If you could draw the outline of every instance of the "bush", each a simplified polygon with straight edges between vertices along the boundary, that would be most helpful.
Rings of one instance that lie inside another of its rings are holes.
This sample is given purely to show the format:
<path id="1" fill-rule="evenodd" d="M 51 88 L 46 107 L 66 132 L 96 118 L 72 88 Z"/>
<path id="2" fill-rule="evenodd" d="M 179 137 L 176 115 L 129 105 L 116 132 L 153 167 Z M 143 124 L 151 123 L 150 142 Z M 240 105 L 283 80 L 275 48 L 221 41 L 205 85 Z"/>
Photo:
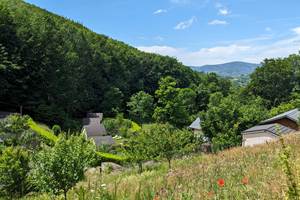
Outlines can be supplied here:
<path id="1" fill-rule="evenodd" d="M 27 151 L 20 147 L 7 147 L 3 152 L 0 158 L 0 196 L 10 196 L 10 198 L 15 197 L 20 197 L 28 192 L 28 186 L 27 176 L 30 170 L 29 165 L 29 155 Z"/>
<path id="2" fill-rule="evenodd" d="M 52 148 L 45 146 L 43 148 L 36 156 L 33 163 L 33 169 L 31 174 L 31 178 L 33 185 L 37 187 L 40 191 L 45 192 L 49 192 L 54 194 L 58 194 L 63 191 L 66 200 L 67 191 L 76 184 L 76 183 L 84 178 L 84 172 L 86 168 L 90 166 L 94 162 L 96 149 L 95 144 L 91 141 L 86 139 L 82 134 L 78 136 L 70 136 L 67 140 L 61 135 L 58 140 Z"/>
<path id="3" fill-rule="evenodd" d="M 62 132 L 61 129 L 62 128 L 58 125 L 53 125 L 52 129 L 53 133 L 57 136 Z"/>

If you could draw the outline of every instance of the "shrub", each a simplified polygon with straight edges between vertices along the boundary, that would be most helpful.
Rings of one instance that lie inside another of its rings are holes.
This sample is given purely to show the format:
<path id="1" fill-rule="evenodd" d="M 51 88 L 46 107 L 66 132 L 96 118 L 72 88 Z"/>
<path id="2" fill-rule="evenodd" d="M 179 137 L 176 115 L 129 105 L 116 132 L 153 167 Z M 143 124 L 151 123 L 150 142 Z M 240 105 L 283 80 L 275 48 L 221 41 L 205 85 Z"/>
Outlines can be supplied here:
<path id="1" fill-rule="evenodd" d="M 33 163 L 33 169 L 31 174 L 31 178 L 32 182 L 40 191 L 45 192 L 49 192 L 54 194 L 58 194 L 63 192 L 66 200 L 67 191 L 76 184 L 76 183 L 84 178 L 84 170 L 94 162 L 95 156 L 95 144 L 91 141 L 86 139 L 82 134 L 78 136 L 70 136 L 67 140 L 61 135 L 58 140 L 52 148 L 45 146 L 43 148 L 36 156 Z"/>
<path id="2" fill-rule="evenodd" d="M 61 129 L 62 128 L 58 125 L 53 125 L 52 129 L 53 133 L 57 136 L 62 132 Z"/>
<path id="3" fill-rule="evenodd" d="M 29 165 L 29 155 L 27 151 L 20 147 L 7 147 L 3 152 L 0 158 L 0 195 L 13 197 L 14 196 L 18 197 L 24 195 L 28 191 L 28 187 L 27 176 L 30 170 Z"/>

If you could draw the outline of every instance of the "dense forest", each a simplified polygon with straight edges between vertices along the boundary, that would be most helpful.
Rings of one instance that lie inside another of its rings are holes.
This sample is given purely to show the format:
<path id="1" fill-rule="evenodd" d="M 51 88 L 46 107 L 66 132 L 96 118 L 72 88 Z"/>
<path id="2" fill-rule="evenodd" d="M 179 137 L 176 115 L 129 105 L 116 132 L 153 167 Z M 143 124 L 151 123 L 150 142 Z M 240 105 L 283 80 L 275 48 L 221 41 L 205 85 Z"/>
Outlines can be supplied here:
<path id="1" fill-rule="evenodd" d="M 102 112 L 107 116 L 113 116 L 117 113 L 122 112 L 127 113 L 126 103 L 132 95 L 141 90 L 153 95 L 158 86 L 158 82 L 162 77 L 171 76 L 177 80 L 178 87 L 186 88 L 194 85 L 204 87 L 207 91 L 213 85 L 214 91 L 220 91 L 224 94 L 228 92 L 229 83 L 214 75 L 208 75 L 197 73 L 179 63 L 176 59 L 142 52 L 121 42 L 112 39 L 106 36 L 97 34 L 89 30 L 80 24 L 50 13 L 20 0 L 1 0 L 0 5 L 0 67 L 0 110 L 18 111 L 21 105 L 24 113 L 29 114 L 37 120 L 51 125 L 58 124 L 66 128 L 76 127 L 73 119 L 81 119 L 87 111 Z M 208 97 L 199 93 L 198 97 L 203 99 L 198 99 L 199 104 L 207 101 Z"/>
<path id="2" fill-rule="evenodd" d="M 33 119 L 51 126 L 58 124 L 65 130 L 80 128 L 80 119 L 88 112 L 103 112 L 105 117 L 115 117 L 118 113 L 141 124 L 148 123 L 169 123 L 179 128 L 186 127 L 198 116 L 202 117 L 204 134 L 225 146 L 241 144 L 240 132 L 254 125 L 263 119 L 291 108 L 298 106 L 300 78 L 300 55 L 294 55 L 281 59 L 266 59 L 250 76 L 249 83 L 243 86 L 233 83 L 229 79 L 220 77 L 213 73 L 206 74 L 193 71 L 179 62 L 174 58 L 141 52 L 137 49 L 103 35 L 98 34 L 91 31 L 80 24 L 48 12 L 19 0 L 1 0 L 0 8 L 0 110 L 17 112 L 21 107 L 24 113 L 30 115 Z"/>

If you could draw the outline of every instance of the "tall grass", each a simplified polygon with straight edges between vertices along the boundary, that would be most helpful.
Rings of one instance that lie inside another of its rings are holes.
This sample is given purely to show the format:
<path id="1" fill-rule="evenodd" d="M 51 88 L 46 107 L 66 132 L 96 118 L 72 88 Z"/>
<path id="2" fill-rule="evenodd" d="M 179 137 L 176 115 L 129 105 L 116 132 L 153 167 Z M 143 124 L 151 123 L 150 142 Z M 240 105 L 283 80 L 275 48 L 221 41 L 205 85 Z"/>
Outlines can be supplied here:
<path id="1" fill-rule="evenodd" d="M 179 200 L 220 199 L 224 200 L 241 199 L 292 199 L 290 195 L 290 187 L 298 187 L 299 178 L 298 169 L 300 165 L 300 135 L 293 135 L 285 138 L 284 142 L 290 151 L 290 155 L 288 163 L 294 163 L 290 166 L 292 171 L 291 176 L 295 183 L 290 184 L 289 179 L 284 168 L 282 157 L 285 150 L 280 142 L 273 142 L 263 145 L 253 147 L 239 148 L 235 148 L 215 154 L 207 155 L 195 155 L 176 160 L 172 170 L 168 170 L 167 163 L 162 163 L 158 169 L 146 171 L 139 175 L 136 170 L 130 169 L 120 172 L 115 172 L 111 174 L 104 174 L 100 175 L 96 169 L 94 173 L 88 173 L 85 181 L 81 182 L 68 193 L 68 199 L 81 199 L 128 200 L 132 199 L 137 200 L 147 199 L 154 200 Z M 39 196 L 39 199 L 48 198 L 45 194 L 44 196 Z M 35 199 L 31 197 L 28 199 Z"/>

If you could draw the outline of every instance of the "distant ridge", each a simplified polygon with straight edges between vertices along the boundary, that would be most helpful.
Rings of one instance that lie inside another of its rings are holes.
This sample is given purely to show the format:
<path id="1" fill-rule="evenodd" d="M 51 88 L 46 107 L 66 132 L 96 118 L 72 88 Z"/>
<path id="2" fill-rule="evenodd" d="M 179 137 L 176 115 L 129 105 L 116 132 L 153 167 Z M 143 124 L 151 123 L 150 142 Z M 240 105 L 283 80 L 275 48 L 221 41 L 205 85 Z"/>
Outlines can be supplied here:
<path id="1" fill-rule="evenodd" d="M 195 66 L 191 66 L 192 69 L 196 71 L 208 73 L 213 72 L 219 75 L 224 76 L 234 77 L 238 77 L 242 75 L 247 75 L 252 73 L 260 64 L 250 63 L 237 61 L 235 62 L 231 62 L 222 64 L 210 65 L 198 66 L 200 67 Z"/>

